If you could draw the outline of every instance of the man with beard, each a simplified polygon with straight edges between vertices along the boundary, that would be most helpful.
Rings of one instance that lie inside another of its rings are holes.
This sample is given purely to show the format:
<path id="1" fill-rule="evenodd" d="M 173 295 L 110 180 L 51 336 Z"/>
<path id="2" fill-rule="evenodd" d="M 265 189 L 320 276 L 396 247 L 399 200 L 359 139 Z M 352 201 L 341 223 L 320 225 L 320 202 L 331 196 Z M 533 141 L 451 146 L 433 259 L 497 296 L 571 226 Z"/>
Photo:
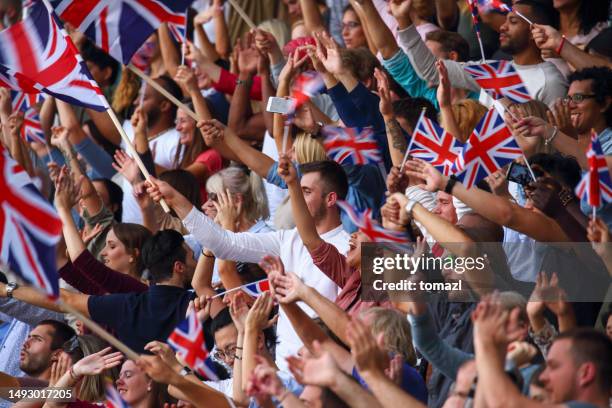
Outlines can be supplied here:
<path id="1" fill-rule="evenodd" d="M 69 326 L 62 322 L 54 320 L 43 320 L 32 329 L 23 345 L 20 354 L 20 369 L 29 376 L 41 380 L 49 380 L 52 363 L 56 361 L 63 349 L 62 347 L 65 343 L 76 335 L 75 331 Z"/>
<path id="2" fill-rule="evenodd" d="M 564 97 L 567 91 L 567 81 L 553 63 L 543 60 L 540 51 L 531 34 L 530 25 L 519 14 L 521 14 L 537 24 L 553 25 L 552 17 L 555 13 L 550 8 L 535 0 L 519 0 L 513 3 L 513 11 L 507 14 L 505 23 L 500 27 L 500 49 L 511 56 L 513 65 L 519 74 L 531 96 L 536 99 L 550 105 L 558 98 Z M 398 23 L 398 40 L 401 46 L 407 53 L 419 76 L 429 83 L 437 85 L 439 81 L 435 63 L 435 58 L 421 39 L 410 17 L 410 2 L 407 1 L 390 8 Z M 444 60 L 449 76 L 450 83 L 454 87 L 476 92 L 482 91 L 480 87 L 469 74 L 464 71 L 462 64 L 454 61 Z M 483 97 L 481 93 L 481 100 L 489 98 Z"/>
<path id="3" fill-rule="evenodd" d="M 275 231 L 267 233 L 235 233 L 223 229 L 191 204 L 188 200 L 166 183 L 157 180 L 154 187 L 150 187 L 148 191 L 152 198 L 157 201 L 163 197 L 170 206 L 182 220 L 185 226 L 203 247 L 209 249 L 219 259 L 257 263 L 266 255 L 279 256 L 287 269 L 294 271 L 309 285 L 330 300 L 334 300 L 338 293 L 338 286 L 315 266 L 311 257 L 296 229 Z M 315 222 L 317 231 L 323 240 L 332 244 L 343 254 L 347 253 L 349 237 L 342 227 L 337 201 L 345 199 L 348 189 L 347 177 L 341 165 L 332 161 L 318 161 L 300 165 L 302 175 L 300 182 L 308 210 Z M 295 354 L 301 346 L 301 342 L 283 311 L 280 312 L 277 330 L 279 343 L 276 349 L 276 363 L 281 370 L 286 370 L 287 364 L 284 357 Z M 315 315 L 308 309 L 310 316 Z"/>

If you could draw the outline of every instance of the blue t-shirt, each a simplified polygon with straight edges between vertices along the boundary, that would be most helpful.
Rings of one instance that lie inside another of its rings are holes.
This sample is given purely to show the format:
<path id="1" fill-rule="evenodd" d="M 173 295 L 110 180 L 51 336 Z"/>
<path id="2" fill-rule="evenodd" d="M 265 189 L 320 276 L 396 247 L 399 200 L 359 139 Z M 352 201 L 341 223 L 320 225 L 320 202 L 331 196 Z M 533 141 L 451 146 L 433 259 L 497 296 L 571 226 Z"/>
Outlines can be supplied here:
<path id="1" fill-rule="evenodd" d="M 96 322 L 111 328 L 115 333 L 117 338 L 137 353 L 142 353 L 146 344 L 154 340 L 166 342 L 168 337 L 180 321 L 184 320 L 189 301 L 195 297 L 195 292 L 174 286 L 164 285 L 152 285 L 147 291 L 139 293 L 112 294 L 97 296 L 90 296 L 88 300 L 88 308 L 91 318 Z"/>
<path id="2" fill-rule="evenodd" d="M 428 396 L 428 391 L 423 377 L 418 373 L 416 369 L 409 365 L 408 363 L 403 362 L 402 380 L 400 388 L 427 406 Z M 366 383 L 360 375 L 356 367 L 353 367 L 352 375 L 367 391 L 369 389 Z"/>

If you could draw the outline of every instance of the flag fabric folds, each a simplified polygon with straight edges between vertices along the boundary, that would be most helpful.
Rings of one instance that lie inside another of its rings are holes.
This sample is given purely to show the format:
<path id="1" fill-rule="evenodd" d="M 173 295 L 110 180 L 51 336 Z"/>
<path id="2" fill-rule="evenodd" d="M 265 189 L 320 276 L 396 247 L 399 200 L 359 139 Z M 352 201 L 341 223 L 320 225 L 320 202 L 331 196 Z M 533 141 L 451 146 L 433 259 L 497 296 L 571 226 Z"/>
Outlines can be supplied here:
<path id="1" fill-rule="evenodd" d="M 255 297 L 259 296 L 265 292 L 270 290 L 269 280 L 266 278 L 261 280 L 247 284 L 242 286 L 243 291 L 250 296 Z"/>
<path id="2" fill-rule="evenodd" d="M 314 71 L 306 71 L 297 76 L 293 84 L 290 97 L 294 100 L 293 111 L 297 110 L 301 106 L 323 90 L 326 87 L 322 76 L 318 73 Z"/>
<path id="3" fill-rule="evenodd" d="M 452 171 L 466 187 L 470 188 L 482 179 L 500 169 L 509 163 L 522 156 L 523 154 L 514 137 L 508 128 L 499 112 L 494 108 L 486 113 L 474 130 L 455 162 Z"/>
<path id="4" fill-rule="evenodd" d="M 612 180 L 610 174 L 601 145 L 598 139 L 598 135 L 593 131 L 591 137 L 591 143 L 587 153 L 587 157 L 589 168 L 577 186 L 575 192 L 580 199 L 587 202 L 592 207 L 597 208 L 603 203 L 607 203 L 612 201 Z"/>
<path id="5" fill-rule="evenodd" d="M 21 91 L 11 90 L 11 94 L 12 106 L 13 111 L 21 111 L 26 112 L 35 105 L 43 101 L 44 101 L 44 93 L 26 93 Z"/>
<path id="6" fill-rule="evenodd" d="M 192 310 L 189 314 L 186 319 L 181 322 L 170 335 L 167 342 L 176 352 L 184 363 L 194 371 L 203 377 L 208 380 L 218 380 L 213 363 L 209 356 L 209 351 L 206 344 L 204 336 L 202 323 L 198 319 L 196 310 Z"/>
<path id="7" fill-rule="evenodd" d="M 106 397 L 105 406 L 107 408 L 129 408 L 129 406 L 121 397 L 119 393 L 110 381 L 106 381 L 105 390 Z"/>
<path id="8" fill-rule="evenodd" d="M 367 209 L 362 213 L 357 213 L 353 207 L 345 201 L 338 201 L 337 204 L 340 209 L 348 215 L 351 221 L 358 227 L 359 231 L 363 233 L 373 242 L 386 242 L 405 243 L 409 242 L 408 238 L 403 234 L 392 231 L 385 228 L 372 218 L 372 209 Z"/>
<path id="9" fill-rule="evenodd" d="M 381 162 L 382 158 L 376 140 L 375 140 L 372 128 L 348 128 L 332 126 L 324 126 L 320 131 L 325 137 L 323 145 L 329 157 L 341 164 L 350 164 L 361 165 L 371 163 L 375 164 Z"/>
<path id="10" fill-rule="evenodd" d="M 131 57 L 153 32 L 164 22 L 177 25 L 185 25 L 185 11 L 192 1 L 190 0 L 56 0 L 51 2 L 60 18 L 65 22 L 69 23 L 88 37 L 99 47 L 124 64 L 129 64 Z"/>
<path id="11" fill-rule="evenodd" d="M 510 61 L 501 60 L 488 63 L 464 65 L 463 67 L 466 72 L 471 75 L 481 88 L 485 90 L 489 95 L 495 99 L 506 97 L 514 102 L 521 103 L 531 100 L 531 97 L 519 74 L 515 69 Z"/>
<path id="12" fill-rule="evenodd" d="M 56 245 L 59 240 L 62 228 L 62 224 L 52 205 L 47 202 L 34 186 L 22 167 L 9 156 L 6 150 L 0 148 L 0 169 L 2 173 L 0 180 L 0 260 L 21 278 L 51 297 L 57 297 L 59 293 L 59 277 L 56 267 Z"/>
<path id="13" fill-rule="evenodd" d="M 45 135 L 41 125 L 40 117 L 38 113 L 34 108 L 29 108 L 24 114 L 23 124 L 21 128 L 21 135 L 24 140 L 28 142 L 37 142 L 42 144 L 46 144 Z"/>
<path id="14" fill-rule="evenodd" d="M 412 157 L 421 159 L 430 163 L 445 175 L 451 174 L 451 170 L 453 165 L 464 146 L 464 144 L 455 138 L 435 122 L 421 114 L 421 116 L 413 132 L 409 153 Z"/>

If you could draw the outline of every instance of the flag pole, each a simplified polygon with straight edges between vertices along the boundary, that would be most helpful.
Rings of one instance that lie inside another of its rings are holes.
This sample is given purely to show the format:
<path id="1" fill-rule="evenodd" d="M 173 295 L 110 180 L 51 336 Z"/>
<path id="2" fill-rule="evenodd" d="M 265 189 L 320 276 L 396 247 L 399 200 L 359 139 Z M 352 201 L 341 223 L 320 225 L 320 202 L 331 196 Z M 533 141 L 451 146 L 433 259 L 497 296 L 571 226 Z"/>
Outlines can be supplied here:
<path id="1" fill-rule="evenodd" d="M 469 8 L 472 15 L 473 23 L 479 46 L 481 54 L 481 63 L 484 63 L 486 60 L 483 44 L 479 27 L 479 19 L 478 21 L 479 12 L 477 4 L 473 4 L 473 0 L 466 0 Z"/>
<path id="2" fill-rule="evenodd" d="M 411 148 L 413 143 L 414 137 L 414 129 L 413 131 L 413 135 L 412 135 L 407 149 L 399 169 L 401 174 L 401 172 L 402 172 L 406 162 L 408 159 Z M 420 123 L 425 113 L 427 108 L 423 107 L 416 126 Z"/>
<path id="3" fill-rule="evenodd" d="M 287 119 L 284 123 L 283 134 L 282 143 L 281 154 L 285 154 L 287 149 L 288 138 L 290 127 L 290 123 Z"/>
<path id="4" fill-rule="evenodd" d="M 229 3 L 245 22 L 246 22 L 250 29 L 256 29 L 256 25 L 254 23 L 251 19 L 238 3 L 234 0 L 228 0 Z"/>
<path id="5" fill-rule="evenodd" d="M 247 285 L 256 284 L 266 281 L 269 278 L 264 278 L 264 279 L 239 286 L 225 291 L 215 295 L 209 298 L 211 300 L 239 290 L 247 286 Z"/>
<path id="6" fill-rule="evenodd" d="M 157 91 L 167 98 L 179 108 L 189 115 L 193 119 L 198 122 L 199 118 L 198 115 L 186 105 L 180 101 L 166 90 L 149 76 L 147 75 L 141 70 L 130 63 L 127 67 L 149 85 Z"/>
<path id="7" fill-rule="evenodd" d="M 183 37 L 183 44 L 180 44 L 181 54 L 181 64 L 179 65 L 183 66 L 185 63 L 185 59 L 184 44 L 186 44 L 187 40 L 187 33 L 188 21 L 189 7 L 185 12 L 185 29 Z"/>

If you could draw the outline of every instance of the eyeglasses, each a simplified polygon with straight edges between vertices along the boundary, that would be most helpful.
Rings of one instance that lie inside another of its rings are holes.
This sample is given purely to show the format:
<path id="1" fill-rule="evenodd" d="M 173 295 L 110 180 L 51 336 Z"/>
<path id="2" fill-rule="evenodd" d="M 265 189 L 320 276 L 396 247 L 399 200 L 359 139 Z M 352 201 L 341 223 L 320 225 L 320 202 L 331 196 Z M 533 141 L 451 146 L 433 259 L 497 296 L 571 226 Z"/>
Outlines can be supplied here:
<path id="1" fill-rule="evenodd" d="M 593 98 L 597 95 L 593 94 L 588 94 L 576 93 L 572 95 L 568 95 L 562 100 L 566 103 L 569 103 L 570 101 L 576 103 L 580 103 L 589 98 Z"/>
<path id="2" fill-rule="evenodd" d="M 236 356 L 237 347 L 235 344 L 234 346 L 230 346 L 227 350 L 223 350 L 219 349 L 215 351 L 214 355 L 216 359 L 223 360 L 227 360 L 234 359 Z"/>
<path id="3" fill-rule="evenodd" d="M 350 21 L 352 22 L 342 23 L 341 28 L 343 30 L 347 28 L 351 30 L 361 26 L 361 24 L 360 23 L 355 21 Z"/>

